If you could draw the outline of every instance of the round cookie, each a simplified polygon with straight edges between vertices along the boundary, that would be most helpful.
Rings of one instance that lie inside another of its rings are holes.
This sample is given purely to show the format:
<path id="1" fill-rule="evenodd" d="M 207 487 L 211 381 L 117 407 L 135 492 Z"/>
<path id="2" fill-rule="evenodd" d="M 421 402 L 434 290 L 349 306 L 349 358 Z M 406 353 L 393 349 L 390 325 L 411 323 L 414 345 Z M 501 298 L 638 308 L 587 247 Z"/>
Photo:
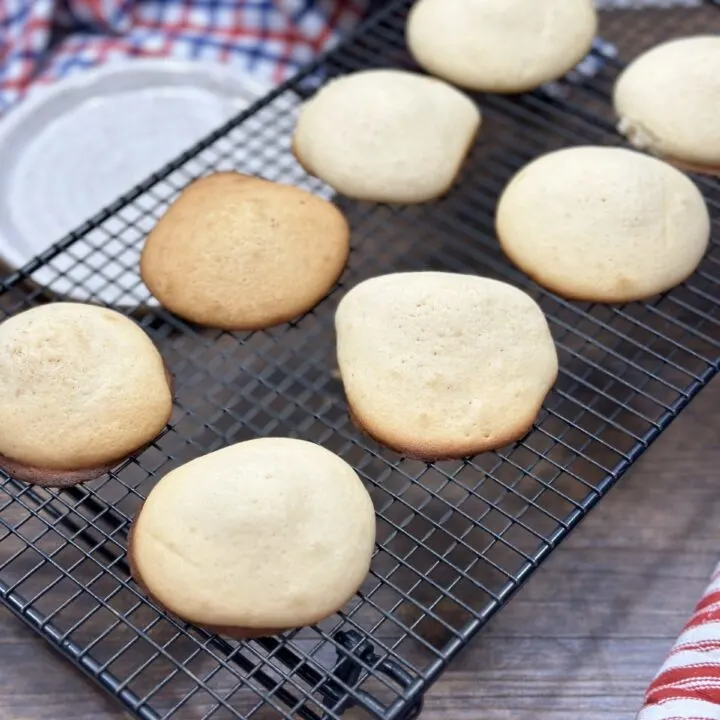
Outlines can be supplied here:
<path id="1" fill-rule="evenodd" d="M 524 292 L 506 283 L 475 276 L 430 271 L 391 274 L 367 280 L 354 287 L 341 301 L 336 312 L 337 358 L 350 412 L 357 425 L 382 444 L 411 457 L 428 461 L 469 456 L 506 445 L 522 437 L 531 427 L 558 372 L 557 353 L 544 315 L 538 305 Z"/>
<path id="2" fill-rule="evenodd" d="M 615 85 L 613 99 L 615 110 L 619 118 L 618 130 L 640 149 L 646 150 L 683 168 L 711 174 L 720 174 L 720 35 L 709 35 L 677 39 L 661 44 L 639 56 L 621 73 Z"/>
<path id="3" fill-rule="evenodd" d="M 172 411 L 172 390 L 162 358 L 149 337 L 138 325 L 115 311 L 87 304 L 59 302 L 36 307 L 9 318 L 0 324 L 0 468 L 19 479 L 47 487 L 66 487 L 97 477 L 152 441 L 166 426 Z"/>
<path id="4" fill-rule="evenodd" d="M 706 204 L 699 190 L 686 175 L 661 160 L 628 149 L 586 146 L 570 148 L 550 153 L 535 160 L 518 172 L 502 193 L 496 212 L 496 229 L 502 248 L 511 261 L 541 285 L 562 296 L 572 299 L 606 303 L 623 303 L 647 298 L 680 284 L 691 275 L 701 261 L 709 242 L 710 220 Z"/>
<path id="5" fill-rule="evenodd" d="M 237 638 L 274 634 L 291 628 L 314 624 L 340 610 L 360 587 L 368 572 L 374 548 L 376 525 L 372 500 L 355 471 L 338 456 L 314 443 L 289 438 L 262 438 L 234 444 L 191 461 L 166 474 L 152 490 L 133 523 L 128 553 L 134 579 L 160 604 L 184 620 Z"/>
<path id="6" fill-rule="evenodd" d="M 597 15 L 592 0 L 419 0 L 410 11 L 406 32 L 409 51 L 418 63 L 427 71 L 459 86 L 473 90 L 497 93 L 518 93 L 531 90 L 549 81 L 560 78 L 576 65 L 590 50 L 597 27 Z"/>
<path id="7" fill-rule="evenodd" d="M 308 172 L 320 178 L 343 195 L 365 201 L 396 203 L 423 203 L 445 194 L 453 183 L 480 128 L 481 115 L 476 105 L 460 91 L 437 79 L 398 70 L 373 69 L 344 76 L 327 84 L 301 108 L 293 140 L 293 150 L 298 160 Z"/>
<path id="8" fill-rule="evenodd" d="M 296 318 L 311 309 L 329 293 L 343 271 L 349 254 L 349 228 L 341 212 L 331 203 L 297 188 L 231 172 L 223 172 L 207 176 L 190 184 L 174 202 L 149 235 L 142 252 L 140 266 L 141 276 L 150 291 L 165 308 L 193 323 L 229 330 L 253 330 L 265 328 Z"/>

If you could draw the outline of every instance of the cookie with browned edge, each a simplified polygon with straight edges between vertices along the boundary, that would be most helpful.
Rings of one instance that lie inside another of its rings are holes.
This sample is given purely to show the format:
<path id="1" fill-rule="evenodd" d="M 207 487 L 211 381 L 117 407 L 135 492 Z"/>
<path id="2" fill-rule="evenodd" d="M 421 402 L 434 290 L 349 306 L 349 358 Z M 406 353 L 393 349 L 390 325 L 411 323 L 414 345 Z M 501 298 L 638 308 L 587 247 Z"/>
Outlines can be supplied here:
<path id="1" fill-rule="evenodd" d="M 302 166 L 341 194 L 360 200 L 391 203 L 423 203 L 444 195 L 454 183 L 481 126 L 481 114 L 476 104 L 464 94 L 444 81 L 415 73 L 392 69 L 370 69 L 349 74 L 329 82 L 301 107 L 293 139 L 293 151 Z"/>
<path id="2" fill-rule="evenodd" d="M 316 623 L 342 608 L 357 591 L 368 573 L 375 542 L 375 515 L 371 498 L 356 473 L 342 458 L 314 443 L 289 438 L 262 438 L 234 444 L 191 461 L 166 474 L 151 491 L 133 523 L 128 553 L 134 579 L 155 601 L 188 622 L 238 638 L 275 634 L 284 630 Z"/>
<path id="3" fill-rule="evenodd" d="M 15 477 L 33 484 L 50 487 L 67 487 L 97 477 L 149 443 L 165 428 L 172 411 L 171 382 L 160 354 L 147 334 L 135 323 L 118 312 L 89 304 L 59 302 L 32 308 L 0 323 L 0 468 Z"/>
<path id="4" fill-rule="evenodd" d="M 556 379 L 559 359 L 543 312 L 530 296 L 509 284 L 477 276 L 429 271 L 390 274 L 365 281 L 350 290 L 340 303 L 336 312 L 337 358 L 352 420 L 379 442 L 408 456 L 428 461 L 469 456 L 505 445 L 520 438 L 531 428 L 546 395 Z"/>
<path id="5" fill-rule="evenodd" d="M 613 103 L 619 120 L 618 129 L 634 145 L 668 161 L 682 169 L 715 175 L 720 174 L 720 50 L 720 35 L 702 35 L 679 38 L 658 45 L 643 53 L 631 62 L 618 78 L 613 91 Z"/>
<path id="6" fill-rule="evenodd" d="M 349 228 L 344 216 L 334 204 L 295 187 L 232 172 L 211 174 L 190 184 L 173 203 L 148 236 L 141 255 L 140 275 L 150 291 L 166 309 L 194 323 L 229 330 L 257 330 L 291 320 L 310 310 L 331 290 L 343 271 L 349 255 Z"/>
<path id="7" fill-rule="evenodd" d="M 570 299 L 607 303 L 624 303 L 648 298 L 672 288 L 686 280 L 695 270 L 706 252 L 710 235 L 710 218 L 706 203 L 699 189 L 685 174 L 663 161 L 636 151 L 616 147 L 578 146 L 548 153 L 527 164 L 512 178 L 501 195 L 496 212 L 497 235 L 504 252 L 520 269 L 549 290 Z"/>

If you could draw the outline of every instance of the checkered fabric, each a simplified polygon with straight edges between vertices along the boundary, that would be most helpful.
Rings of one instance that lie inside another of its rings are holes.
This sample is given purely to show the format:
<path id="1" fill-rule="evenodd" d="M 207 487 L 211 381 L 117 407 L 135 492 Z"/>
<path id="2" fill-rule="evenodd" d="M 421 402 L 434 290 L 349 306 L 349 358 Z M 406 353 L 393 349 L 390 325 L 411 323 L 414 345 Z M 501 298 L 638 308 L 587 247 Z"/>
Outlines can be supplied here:
<path id="1" fill-rule="evenodd" d="M 235 64 L 244 70 L 279 83 L 340 38 L 368 12 L 371 0 L 0 0 L 0 113 L 18 101 L 33 83 L 46 83 L 93 66 L 126 56 L 170 56 Z"/>
<path id="2" fill-rule="evenodd" d="M 17 102 L 34 83 L 43 84 L 96 65 L 129 56 L 170 56 L 231 63 L 272 82 L 281 82 L 344 35 L 375 5 L 382 5 L 384 0 L 0 0 L 0 114 Z M 662 7 L 699 4 L 702 0 L 595 0 L 600 8 Z"/>

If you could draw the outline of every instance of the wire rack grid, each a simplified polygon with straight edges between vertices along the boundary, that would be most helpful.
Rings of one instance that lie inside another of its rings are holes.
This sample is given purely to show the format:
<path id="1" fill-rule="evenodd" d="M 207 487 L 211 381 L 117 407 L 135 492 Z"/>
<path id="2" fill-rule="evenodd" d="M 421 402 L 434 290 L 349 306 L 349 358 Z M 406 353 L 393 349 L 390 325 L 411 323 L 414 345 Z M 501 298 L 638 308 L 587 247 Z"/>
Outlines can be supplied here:
<path id="1" fill-rule="evenodd" d="M 686 284 L 649 302 L 610 307 L 567 302 L 538 288 L 505 261 L 493 236 L 493 210 L 500 190 L 517 169 L 543 151 L 575 144 L 619 144 L 607 99 L 621 62 L 604 56 L 589 75 L 577 74 L 553 88 L 515 98 L 483 96 L 484 127 L 456 187 L 439 202 L 413 207 L 379 206 L 335 198 L 353 227 L 351 259 L 340 284 L 316 309 L 295 322 L 263 332 L 233 334 L 189 326 L 151 303 L 137 275 L 137 260 L 143 238 L 179 191 L 192 179 L 218 169 L 234 169 L 287 179 L 323 194 L 329 190 L 303 172 L 287 153 L 298 98 L 329 77 L 370 66 L 413 67 L 404 49 L 403 28 L 409 2 L 401 0 L 384 8 L 351 40 L 168 166 L 0 285 L 0 308 L 5 316 L 56 298 L 54 291 L 121 306 L 153 335 L 176 379 L 177 401 L 170 427 L 150 448 L 97 481 L 61 493 L 32 488 L 5 476 L 0 486 L 0 595 L 5 605 L 141 718 L 336 718 L 354 704 L 381 718 L 410 718 L 418 713 L 424 692 L 456 654 L 708 381 L 720 367 L 720 183 L 698 177 L 713 214 L 714 241 L 701 267 Z M 232 442 L 263 435 L 288 435 L 313 440 L 338 453 L 358 470 L 373 497 L 378 517 L 377 549 L 367 581 L 349 606 L 320 625 L 242 644 L 213 636 L 159 612 L 131 582 L 125 556 L 129 522 L 158 477 L 182 462 Z M 462 461 L 425 464 L 399 456 L 361 435 L 349 421 L 334 356 L 333 314 L 341 294 L 361 280 L 387 271 L 429 268 L 498 277 L 524 287 L 539 301 L 550 321 L 562 364 L 558 381 L 532 431 L 513 446 Z M 604 13 L 600 32 L 627 58 L 661 39 L 707 29 L 720 15 L 708 6 L 699 10 Z"/>

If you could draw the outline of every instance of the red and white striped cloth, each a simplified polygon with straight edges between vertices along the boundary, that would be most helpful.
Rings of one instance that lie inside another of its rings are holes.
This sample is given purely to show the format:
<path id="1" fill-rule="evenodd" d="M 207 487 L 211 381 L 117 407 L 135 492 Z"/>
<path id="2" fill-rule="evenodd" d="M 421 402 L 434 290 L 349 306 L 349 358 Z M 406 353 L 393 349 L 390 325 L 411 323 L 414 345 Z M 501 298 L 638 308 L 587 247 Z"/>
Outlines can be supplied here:
<path id="1" fill-rule="evenodd" d="M 720 720 L 720 565 L 718 565 L 705 592 L 666 660 L 646 692 L 644 705 L 636 720 Z"/>

